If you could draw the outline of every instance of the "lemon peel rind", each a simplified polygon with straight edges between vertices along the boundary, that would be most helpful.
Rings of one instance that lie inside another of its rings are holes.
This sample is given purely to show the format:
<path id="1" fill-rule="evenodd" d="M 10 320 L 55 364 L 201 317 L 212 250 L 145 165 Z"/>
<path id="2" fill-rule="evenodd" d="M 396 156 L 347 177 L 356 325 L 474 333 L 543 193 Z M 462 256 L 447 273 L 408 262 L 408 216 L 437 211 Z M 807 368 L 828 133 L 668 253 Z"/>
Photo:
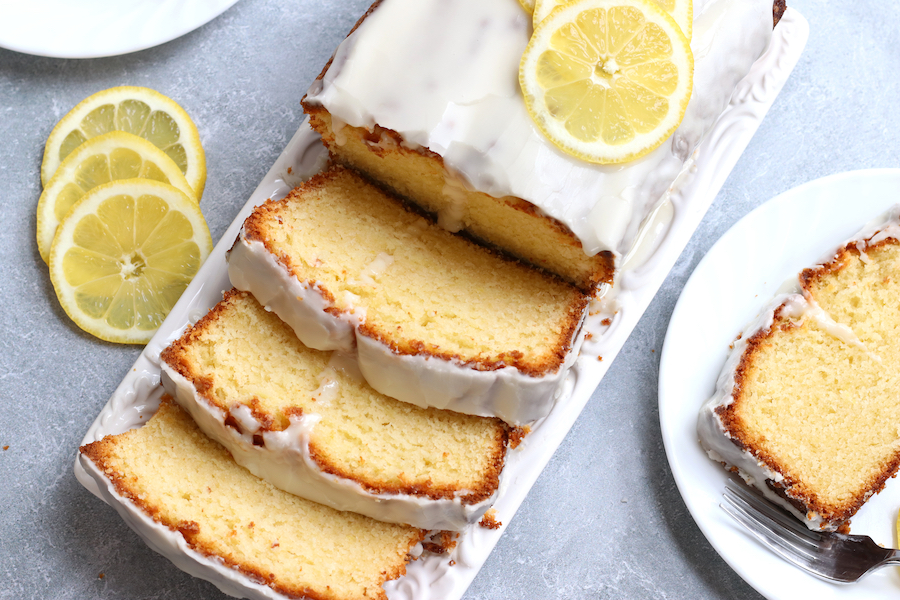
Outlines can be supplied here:
<path id="1" fill-rule="evenodd" d="M 73 206 L 55 237 L 50 253 L 49 268 L 51 281 L 61 306 L 74 323 L 84 331 L 102 340 L 115 343 L 144 344 L 149 342 L 157 329 L 139 329 L 133 326 L 129 329 L 113 329 L 101 318 L 90 317 L 77 308 L 74 298 L 74 288 L 66 282 L 62 267 L 62 260 L 66 250 L 75 246 L 72 239 L 75 227 L 82 218 L 94 213 L 103 201 L 120 194 L 136 196 L 146 194 L 159 196 L 168 202 L 171 209 L 178 210 L 187 218 L 195 233 L 192 238 L 200 250 L 199 270 L 212 251 L 213 245 L 207 224 L 196 202 L 176 187 L 160 182 L 142 179 L 127 179 L 115 181 L 95 187 L 87 193 Z M 172 198 L 181 205 L 172 207 Z M 185 276 L 192 279 L 196 274 Z"/>
<path id="2" fill-rule="evenodd" d="M 595 164 L 620 164 L 637 159 L 651 152 L 671 137 L 680 124 L 691 96 L 694 62 L 689 42 L 674 19 L 652 0 L 576 0 L 570 3 L 554 8 L 535 30 L 526 48 L 520 63 L 519 80 L 527 110 L 535 124 L 547 139 L 565 153 Z M 649 22 L 664 22 L 674 34 L 670 36 L 673 52 L 679 54 L 688 67 L 684 77 L 680 77 L 676 91 L 669 95 L 669 112 L 660 125 L 647 134 L 636 134 L 635 139 L 625 144 L 613 146 L 600 142 L 579 142 L 568 135 L 557 135 L 555 130 L 560 129 L 564 130 L 564 126 L 547 115 L 544 110 L 536 110 L 543 102 L 544 91 L 534 77 L 530 85 L 525 73 L 536 73 L 536 63 L 543 51 L 550 47 L 546 40 L 561 26 L 575 21 L 578 14 L 586 10 L 599 9 L 607 10 L 617 6 L 630 6 L 639 8 Z"/>
<path id="3" fill-rule="evenodd" d="M 117 130 L 90 139 L 78 147 L 63 160 L 45 187 L 39 199 L 37 209 L 36 239 L 41 258 L 48 264 L 50 250 L 55 232 L 59 224 L 55 214 L 55 205 L 58 194 L 62 191 L 68 181 L 67 177 L 77 165 L 93 154 L 107 154 L 118 148 L 133 150 L 150 158 L 164 173 L 172 185 L 182 191 L 197 203 L 199 198 L 182 173 L 180 169 L 168 155 L 144 138 L 122 131 Z"/>
<path id="4" fill-rule="evenodd" d="M 153 89 L 137 86 L 119 86 L 99 91 L 81 101 L 73 108 L 55 125 L 47 139 L 41 166 L 41 184 L 46 186 L 61 163 L 58 155 L 60 146 L 70 132 L 79 126 L 85 116 L 96 108 L 105 104 L 118 104 L 125 100 L 133 99 L 140 100 L 148 104 L 152 110 L 162 110 L 177 118 L 178 125 L 184 127 L 181 132 L 182 140 L 192 139 L 194 143 L 183 143 L 182 145 L 188 153 L 188 169 L 185 177 L 198 197 L 202 197 L 206 179 L 206 166 L 205 155 L 196 125 L 185 110 L 180 105 L 170 98 Z"/>

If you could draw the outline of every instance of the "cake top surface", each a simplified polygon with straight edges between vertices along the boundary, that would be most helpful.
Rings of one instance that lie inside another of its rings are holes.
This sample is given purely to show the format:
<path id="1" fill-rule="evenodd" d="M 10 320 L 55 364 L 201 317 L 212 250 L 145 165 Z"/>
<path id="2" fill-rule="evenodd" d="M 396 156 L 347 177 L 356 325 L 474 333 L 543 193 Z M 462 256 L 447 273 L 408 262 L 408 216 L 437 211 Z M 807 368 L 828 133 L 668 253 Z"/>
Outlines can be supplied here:
<path id="1" fill-rule="evenodd" d="M 692 48 L 695 62 L 694 91 L 682 124 L 671 138 L 645 157 L 622 165 L 594 165 L 564 154 L 538 132 L 527 113 L 518 82 L 518 65 L 532 31 L 530 17 L 515 0 L 453 0 L 383 0 L 339 47 L 328 70 L 310 88 L 306 101 L 324 106 L 336 120 L 357 127 L 372 128 L 376 124 L 399 132 L 408 143 L 426 147 L 442 156 L 447 167 L 475 189 L 499 197 L 510 195 L 528 200 L 569 227 L 590 255 L 609 249 L 623 255 L 633 244 L 643 220 L 664 196 L 703 137 L 727 105 L 734 88 L 769 42 L 772 26 L 771 0 L 709 0 L 695 2 Z"/>

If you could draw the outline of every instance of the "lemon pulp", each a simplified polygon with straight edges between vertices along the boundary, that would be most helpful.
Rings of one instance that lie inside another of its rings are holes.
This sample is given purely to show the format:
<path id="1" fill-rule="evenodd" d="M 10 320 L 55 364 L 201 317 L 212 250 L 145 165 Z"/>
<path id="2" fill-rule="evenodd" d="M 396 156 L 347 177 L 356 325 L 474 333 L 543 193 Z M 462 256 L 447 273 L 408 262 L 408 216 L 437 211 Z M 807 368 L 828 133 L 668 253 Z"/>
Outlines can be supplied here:
<path id="1" fill-rule="evenodd" d="M 651 0 L 578 0 L 555 10 L 536 30 L 525 52 L 520 68 L 520 81 L 529 113 L 545 135 L 563 150 L 585 160 L 598 163 L 620 163 L 642 156 L 662 143 L 680 123 L 690 97 L 693 67 L 689 44 L 677 24 Z"/>
<path id="2" fill-rule="evenodd" d="M 122 131 L 115 131 L 90 139 L 67 156 L 45 188 L 38 203 L 37 218 L 37 240 L 40 253 L 46 263 L 57 226 L 65 217 L 73 205 L 88 191 L 99 185 L 120 179 L 141 178 L 150 179 L 173 185 L 196 200 L 195 194 L 178 167 L 170 158 L 155 146 L 144 139 Z"/>
<path id="3" fill-rule="evenodd" d="M 195 203 L 180 191 L 166 184 L 141 180 L 121 180 L 95 188 L 78 202 L 60 226 L 50 253 L 51 278 L 63 308 L 81 328 L 107 341 L 134 343 L 147 343 L 188 285 L 211 250 L 212 245 L 208 229 Z"/>

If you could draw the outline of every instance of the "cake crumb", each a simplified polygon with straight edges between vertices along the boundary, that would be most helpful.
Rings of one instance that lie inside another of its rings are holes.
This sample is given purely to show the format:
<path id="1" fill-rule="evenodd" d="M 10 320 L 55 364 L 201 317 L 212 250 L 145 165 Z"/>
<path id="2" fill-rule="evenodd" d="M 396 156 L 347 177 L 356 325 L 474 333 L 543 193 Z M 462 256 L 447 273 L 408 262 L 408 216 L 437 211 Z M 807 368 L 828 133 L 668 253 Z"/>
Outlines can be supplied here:
<path id="1" fill-rule="evenodd" d="M 850 520 L 848 520 L 841 524 L 837 530 L 837 532 L 842 534 L 849 535 L 851 531 L 850 524 Z"/>
<path id="2" fill-rule="evenodd" d="M 612 322 L 612 321 L 609 317 L 605 318 L 601 321 L 601 325 L 608 326 L 610 326 Z"/>
<path id="3" fill-rule="evenodd" d="M 516 449 L 530 432 L 530 427 L 526 426 L 521 427 L 515 427 L 510 429 L 509 436 L 509 440 L 508 444 L 510 449 Z"/>
<path id="4" fill-rule="evenodd" d="M 599 355 L 598 355 L 597 359 L 598 361 L 602 361 L 603 359 L 603 357 Z"/>
<path id="5" fill-rule="evenodd" d="M 291 175 L 293 171 L 292 167 L 289 166 L 287 169 L 287 174 L 290 175 Z"/>
<path id="6" fill-rule="evenodd" d="M 591 332 L 587 332 L 585 335 L 585 340 L 589 340 L 593 338 L 593 334 Z"/>
<path id="7" fill-rule="evenodd" d="M 651 353 L 655 353 L 655 349 L 651 349 Z"/>
<path id="8" fill-rule="evenodd" d="M 502 526 L 502 522 L 496 519 L 496 510 L 491 507 L 484 515 L 479 524 L 481 526 L 488 529 L 498 529 Z"/>
<path id="9" fill-rule="evenodd" d="M 449 552 L 457 546 L 457 542 L 454 538 L 459 537 L 458 533 L 447 531 L 441 531 L 432 536 L 430 541 L 423 541 L 422 546 L 424 550 L 435 554 L 444 554 Z"/>
<path id="10" fill-rule="evenodd" d="M 98 579 L 104 579 L 105 576 L 104 573 L 100 572 L 98 576 Z"/>
<path id="11" fill-rule="evenodd" d="M 456 561 L 454 560 L 450 560 L 449 562 L 449 566 L 451 566 L 451 567 L 456 565 Z"/>
<path id="12" fill-rule="evenodd" d="M 2 449 L 5 451 L 9 449 L 10 446 L 8 445 L 4 445 Z"/>

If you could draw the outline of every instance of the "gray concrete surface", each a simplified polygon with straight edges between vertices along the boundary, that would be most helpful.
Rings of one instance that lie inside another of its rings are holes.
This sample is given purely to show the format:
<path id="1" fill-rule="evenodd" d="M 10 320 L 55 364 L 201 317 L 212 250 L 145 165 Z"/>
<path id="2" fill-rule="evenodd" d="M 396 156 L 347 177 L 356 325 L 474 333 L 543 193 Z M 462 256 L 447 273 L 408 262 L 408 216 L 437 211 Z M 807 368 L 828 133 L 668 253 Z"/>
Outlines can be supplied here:
<path id="1" fill-rule="evenodd" d="M 162 46 L 126 56 L 89 60 L 61 60 L 29 56 L 0 49 L 0 296 L 0 448 L 0 491 L 0 599 L 224 599 L 212 585 L 185 575 L 142 544 L 113 511 L 80 487 L 72 473 L 73 454 L 89 425 L 138 355 L 139 348 L 101 342 L 75 328 L 60 308 L 33 239 L 43 144 L 56 121 L 80 100 L 98 90 L 121 84 L 146 85 L 177 99 L 198 123 L 207 155 L 209 176 L 202 207 L 216 241 L 301 122 L 299 99 L 341 38 L 364 10 L 369 0 L 287 2 L 243 0 L 206 26 Z M 705 252 L 737 219 L 776 194 L 817 177 L 858 168 L 900 166 L 900 80 L 896 75 L 900 62 L 900 11 L 894 3 L 841 0 L 792 0 L 812 26 L 810 40 L 799 65 L 662 288 L 580 418 L 544 472 L 465 598 L 480 599 L 760 598 L 714 552 L 688 514 L 669 471 L 661 439 L 657 405 L 657 366 L 668 320 L 684 283 Z"/>

